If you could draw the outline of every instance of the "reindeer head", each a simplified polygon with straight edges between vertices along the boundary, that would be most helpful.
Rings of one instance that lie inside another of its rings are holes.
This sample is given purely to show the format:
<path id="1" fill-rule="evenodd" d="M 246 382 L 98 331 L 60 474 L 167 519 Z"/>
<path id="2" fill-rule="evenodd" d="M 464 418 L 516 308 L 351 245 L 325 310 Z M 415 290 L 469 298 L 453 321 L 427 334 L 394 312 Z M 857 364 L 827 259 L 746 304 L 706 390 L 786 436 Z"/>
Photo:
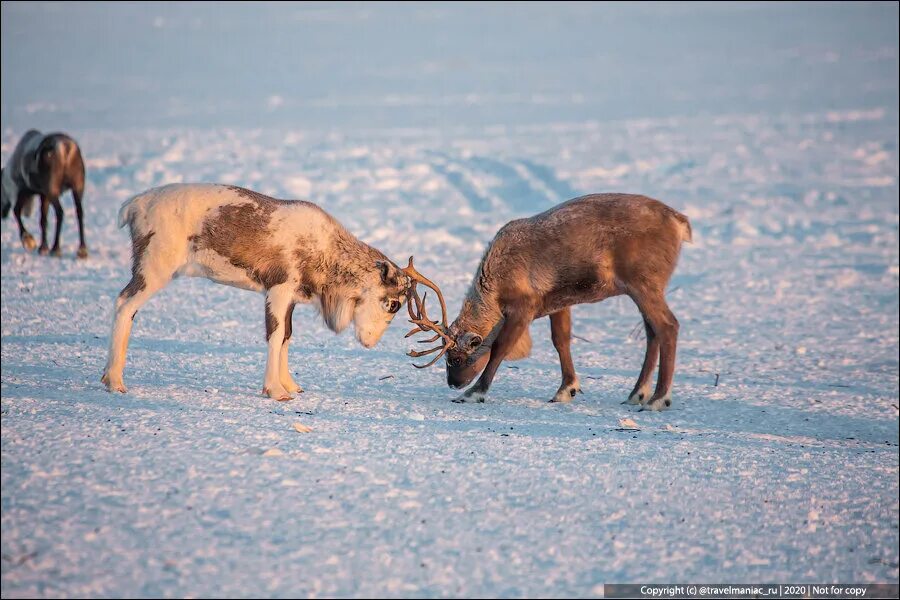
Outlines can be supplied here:
<path id="1" fill-rule="evenodd" d="M 377 268 L 353 306 L 352 318 L 357 338 L 361 344 L 367 348 L 373 347 L 380 339 L 400 309 L 407 295 L 411 279 L 400 269 L 389 260 L 380 260 L 375 263 Z"/>
<path id="2" fill-rule="evenodd" d="M 482 335 L 472 332 L 455 330 L 451 327 L 451 333 L 456 341 L 455 348 L 446 354 L 447 385 L 453 388 L 461 388 L 466 386 L 483 371 L 490 357 L 490 346 L 484 343 Z"/>
<path id="3" fill-rule="evenodd" d="M 411 257 L 409 266 L 403 269 L 413 282 L 410 288 L 408 308 L 411 323 L 417 326 L 405 335 L 407 337 L 423 331 L 436 334 L 431 338 L 419 343 L 429 343 L 441 340 L 440 345 L 425 351 L 411 351 L 407 355 L 417 357 L 439 352 L 432 360 L 422 365 L 413 364 L 418 368 L 429 367 L 446 354 L 447 380 L 449 386 L 456 388 L 463 387 L 473 380 L 484 368 L 490 356 L 490 342 L 496 331 L 482 333 L 466 325 L 461 317 L 451 326 L 447 325 L 446 305 L 439 288 L 416 271 L 413 267 Z M 443 317 L 440 322 L 432 320 L 427 315 L 424 299 L 419 297 L 415 288 L 417 283 L 422 283 L 435 291 L 440 303 Z M 461 316 L 466 313 L 465 305 Z"/>

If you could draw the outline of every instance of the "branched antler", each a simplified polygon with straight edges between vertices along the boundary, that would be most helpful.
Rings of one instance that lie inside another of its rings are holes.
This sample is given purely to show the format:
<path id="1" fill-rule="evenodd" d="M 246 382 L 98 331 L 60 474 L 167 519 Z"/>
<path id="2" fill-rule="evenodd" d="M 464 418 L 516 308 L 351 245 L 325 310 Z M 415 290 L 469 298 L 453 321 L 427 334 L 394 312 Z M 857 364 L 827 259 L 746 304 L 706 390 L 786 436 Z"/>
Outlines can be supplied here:
<path id="1" fill-rule="evenodd" d="M 409 316 L 409 322 L 417 326 L 407 333 L 405 337 L 409 337 L 420 332 L 435 332 L 434 336 L 427 340 L 420 340 L 419 343 L 432 343 L 442 338 L 441 345 L 422 351 L 411 350 L 408 355 L 415 358 L 441 351 L 427 364 L 420 365 L 413 363 L 415 368 L 425 368 L 434 364 L 453 346 L 454 342 L 448 333 L 448 328 L 446 306 L 442 294 L 437 286 L 418 272 L 413 266 L 413 257 L 411 256 L 407 267 L 401 269 L 411 280 L 407 293 L 408 298 L 407 305 Z M 418 282 L 432 289 L 436 294 L 441 306 L 442 316 L 440 322 L 431 320 L 428 316 L 425 304 L 426 294 L 420 298 L 416 290 Z"/>

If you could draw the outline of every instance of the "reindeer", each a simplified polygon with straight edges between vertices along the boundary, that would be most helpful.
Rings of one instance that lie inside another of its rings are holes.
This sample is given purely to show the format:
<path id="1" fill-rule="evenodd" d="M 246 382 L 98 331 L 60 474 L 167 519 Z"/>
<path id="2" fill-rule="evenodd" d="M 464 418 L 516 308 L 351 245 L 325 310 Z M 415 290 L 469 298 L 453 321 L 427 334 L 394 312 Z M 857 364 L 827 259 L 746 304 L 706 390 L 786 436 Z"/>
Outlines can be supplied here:
<path id="1" fill-rule="evenodd" d="M 374 347 L 419 280 L 435 287 L 415 270 L 411 256 L 408 267 L 401 269 L 374 248 L 358 240 L 326 212 L 311 202 L 278 200 L 237 186 L 205 184 L 175 184 L 149 190 L 125 202 L 118 213 L 118 227 L 129 226 L 132 243 L 132 278 L 116 299 L 108 361 L 101 380 L 109 391 L 127 392 L 122 376 L 133 317 L 144 304 L 174 278 L 181 276 L 202 277 L 224 284 L 265 294 L 265 324 L 268 352 L 262 393 L 276 400 L 288 400 L 303 389 L 293 380 L 288 365 L 288 347 L 292 334 L 292 315 L 296 303 L 315 303 L 330 330 L 339 333 L 353 321 L 358 341 L 366 348 Z"/>
<path id="2" fill-rule="evenodd" d="M 25 250 L 33 250 L 37 245 L 34 238 L 27 230 L 22 221 L 22 215 L 30 216 L 35 195 L 40 195 L 41 201 L 40 225 L 42 234 L 39 254 L 61 256 L 60 237 L 64 214 L 59 198 L 67 190 L 71 190 L 76 210 L 80 240 L 80 245 L 77 254 L 78 258 L 87 258 L 88 250 L 85 244 L 82 201 L 85 179 L 85 169 L 79 145 L 70 137 L 61 133 L 53 133 L 46 136 L 35 130 L 29 130 L 20 140 L 2 173 L 2 195 L 0 199 L 2 218 L 6 219 L 12 207 L 18 224 L 20 239 Z M 49 249 L 47 240 L 48 210 L 52 204 L 57 219 L 53 249 Z"/>
<path id="3" fill-rule="evenodd" d="M 483 402 L 501 361 L 525 358 L 531 352 L 530 322 L 549 314 L 552 340 L 561 362 L 562 382 L 551 402 L 568 402 L 582 390 L 571 359 L 571 306 L 626 294 L 636 303 L 643 317 L 647 345 L 641 373 L 625 404 L 641 404 L 641 410 L 662 410 L 670 405 L 679 323 L 665 302 L 665 289 L 676 265 L 682 242 L 691 242 L 691 228 L 688 218 L 657 200 L 638 195 L 618 194 L 596 194 L 573 199 L 532 217 L 512 221 L 501 228 L 485 252 L 456 320 L 448 328 L 445 303 L 439 293 L 443 317 L 440 322 L 429 320 L 422 300 L 412 290 L 418 313 L 408 303 L 411 321 L 417 325 L 407 336 L 423 331 L 436 333 L 429 341 L 442 340 L 440 345 L 429 350 L 410 352 L 411 357 L 439 352 L 428 364 L 416 366 L 424 369 L 446 354 L 447 384 L 454 389 L 466 386 L 481 372 L 480 379 L 454 402 Z M 655 392 L 650 396 L 650 382 L 658 360 L 660 365 Z"/>

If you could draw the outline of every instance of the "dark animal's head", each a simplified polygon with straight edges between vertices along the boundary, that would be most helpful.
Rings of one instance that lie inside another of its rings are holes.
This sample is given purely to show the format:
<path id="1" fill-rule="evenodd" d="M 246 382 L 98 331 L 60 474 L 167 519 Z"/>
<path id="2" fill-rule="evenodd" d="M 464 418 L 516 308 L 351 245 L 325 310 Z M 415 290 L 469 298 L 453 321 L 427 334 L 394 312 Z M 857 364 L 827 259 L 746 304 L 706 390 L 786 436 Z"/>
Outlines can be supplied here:
<path id="1" fill-rule="evenodd" d="M 449 334 L 452 344 L 446 356 L 447 385 L 453 388 L 465 387 L 483 371 L 491 355 L 491 348 L 502 324 L 502 314 L 493 300 L 478 285 L 473 285 L 463 302 L 458 316 L 449 328 Z M 476 282 L 481 278 L 476 275 Z"/>
<path id="2" fill-rule="evenodd" d="M 453 347 L 447 352 L 446 359 L 447 385 L 453 388 L 461 388 L 467 385 L 483 371 L 490 357 L 490 343 L 485 343 L 483 335 L 460 325 L 459 320 L 450 326 L 450 336 L 453 341 Z"/>
<path id="3" fill-rule="evenodd" d="M 408 335 L 421 331 L 436 334 L 428 342 L 440 342 L 437 347 L 422 352 L 410 352 L 410 356 L 422 356 L 438 352 L 432 360 L 424 365 L 414 365 L 421 368 L 429 366 L 443 356 L 446 362 L 447 382 L 450 387 L 457 388 L 464 387 L 483 371 L 490 357 L 491 345 L 502 323 L 502 316 L 492 303 L 485 303 L 481 294 L 477 290 L 471 291 L 465 300 L 459 315 L 452 325 L 447 326 L 446 307 L 439 289 L 430 281 L 426 285 L 434 290 L 441 305 L 442 315 L 441 321 L 433 321 L 425 313 L 424 301 L 413 292 L 409 305 L 411 321 L 419 327 Z M 413 313 L 414 304 L 417 308 L 418 314 Z M 420 279 L 414 276 L 414 280 L 425 283 Z"/>

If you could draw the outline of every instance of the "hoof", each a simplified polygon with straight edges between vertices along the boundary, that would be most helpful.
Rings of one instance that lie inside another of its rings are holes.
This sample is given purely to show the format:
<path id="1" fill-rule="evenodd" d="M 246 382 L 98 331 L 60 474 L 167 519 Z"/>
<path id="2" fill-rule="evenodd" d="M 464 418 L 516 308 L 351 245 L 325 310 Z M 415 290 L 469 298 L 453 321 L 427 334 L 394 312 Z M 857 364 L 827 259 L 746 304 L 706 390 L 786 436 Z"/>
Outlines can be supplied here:
<path id="1" fill-rule="evenodd" d="M 62 256 L 62 252 L 60 248 L 56 247 L 51 251 L 51 255 L 55 257 L 60 257 Z"/>
<path id="2" fill-rule="evenodd" d="M 570 403 L 574 398 L 577 393 L 582 393 L 579 383 L 576 381 L 573 383 L 561 386 L 554 396 L 549 402 L 552 403 Z"/>
<path id="3" fill-rule="evenodd" d="M 290 394 L 299 393 L 303 393 L 304 390 L 295 382 L 290 380 L 282 383 L 285 390 Z"/>
<path id="4" fill-rule="evenodd" d="M 659 397 L 655 396 L 652 398 L 641 407 L 640 411 L 661 411 L 671 407 L 671 398 L 669 392 L 663 396 Z"/>
<path id="5" fill-rule="evenodd" d="M 115 392 L 123 393 L 127 393 L 127 389 L 124 384 L 123 380 L 120 378 L 116 380 L 111 379 L 108 373 L 104 373 L 100 381 L 105 385 L 107 391 L 112 393 Z"/>
<path id="6" fill-rule="evenodd" d="M 45 256 L 49 254 L 49 248 L 46 246 L 41 246 L 38 251 L 39 255 Z"/>
<path id="7" fill-rule="evenodd" d="M 78 249 L 77 254 L 77 258 L 82 259 L 86 259 L 89 255 L 88 250 L 85 246 L 82 246 Z"/>
<path id="8" fill-rule="evenodd" d="M 264 387 L 262 393 L 267 396 L 274 400 L 282 402 L 292 400 L 293 398 L 283 387 L 279 388 L 272 388 Z"/>
<path id="9" fill-rule="evenodd" d="M 644 403 L 644 400 L 648 398 L 650 394 L 649 385 L 644 386 L 644 387 L 634 390 L 631 394 L 628 399 L 622 402 L 622 404 L 636 405 L 640 405 Z"/>
<path id="10" fill-rule="evenodd" d="M 452 399 L 452 402 L 457 403 L 484 403 L 486 398 L 485 394 L 478 392 L 474 392 L 472 393 L 465 393 L 461 395 L 456 398 Z"/>
<path id="11" fill-rule="evenodd" d="M 37 243 L 32 235 L 26 233 L 22 236 L 21 241 L 23 246 L 26 250 L 31 251 L 37 247 Z"/>

